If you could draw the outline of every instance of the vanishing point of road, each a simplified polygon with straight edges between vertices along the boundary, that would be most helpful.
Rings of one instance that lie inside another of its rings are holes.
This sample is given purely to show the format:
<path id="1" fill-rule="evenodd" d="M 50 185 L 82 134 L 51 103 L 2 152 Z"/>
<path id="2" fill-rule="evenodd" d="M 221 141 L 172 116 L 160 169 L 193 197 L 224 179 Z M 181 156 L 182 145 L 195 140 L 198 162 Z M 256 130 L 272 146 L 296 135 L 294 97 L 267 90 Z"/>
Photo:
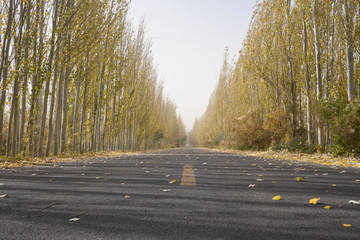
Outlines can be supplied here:
<path id="1" fill-rule="evenodd" d="M 183 148 L 148 153 L 93 159 L 82 161 L 0 170 L 0 195 L 9 195 L 0 199 L 0 239 L 140 239 L 188 239 L 277 239 L 360 239 L 360 205 L 350 204 L 348 200 L 360 200 L 360 169 L 348 169 L 266 159 L 193 148 Z M 317 205 L 309 204 L 311 198 L 320 198 Z M 281 195 L 281 201 L 271 200 L 276 195 Z M 302 181 L 297 181 L 295 177 L 301 177 Z M 350 223 L 351 227 L 343 226 Z M 330 205 L 330 209 L 323 208 Z"/>

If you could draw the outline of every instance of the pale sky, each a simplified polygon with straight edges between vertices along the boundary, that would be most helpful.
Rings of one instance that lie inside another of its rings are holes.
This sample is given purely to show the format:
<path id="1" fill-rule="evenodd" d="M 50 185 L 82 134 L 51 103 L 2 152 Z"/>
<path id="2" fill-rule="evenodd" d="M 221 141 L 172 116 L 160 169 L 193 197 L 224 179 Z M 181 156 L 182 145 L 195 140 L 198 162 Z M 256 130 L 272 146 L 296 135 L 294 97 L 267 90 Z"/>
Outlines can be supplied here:
<path id="1" fill-rule="evenodd" d="M 234 57 L 240 49 L 247 32 L 256 0 L 132 0 L 130 7 L 130 18 L 137 27 L 141 18 L 145 17 L 147 38 L 151 40 L 153 44 L 152 51 L 160 78 L 163 82 L 165 96 L 173 100 L 177 107 L 177 113 L 180 114 L 188 130 L 191 130 L 195 118 L 200 118 L 205 111 L 211 94 L 215 88 L 222 64 L 225 46 L 229 46 L 230 57 Z"/>

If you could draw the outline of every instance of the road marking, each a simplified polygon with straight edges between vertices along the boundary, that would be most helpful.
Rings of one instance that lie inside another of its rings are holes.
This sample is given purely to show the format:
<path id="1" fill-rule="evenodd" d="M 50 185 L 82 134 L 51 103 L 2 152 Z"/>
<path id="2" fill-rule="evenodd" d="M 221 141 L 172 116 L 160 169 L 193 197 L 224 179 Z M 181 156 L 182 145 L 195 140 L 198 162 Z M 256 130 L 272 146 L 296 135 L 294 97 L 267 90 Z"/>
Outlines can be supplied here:
<path id="1" fill-rule="evenodd" d="M 192 165 L 190 164 L 185 164 L 182 176 L 182 180 L 181 181 L 180 186 L 196 186 L 196 180 L 194 175 L 194 171 Z"/>

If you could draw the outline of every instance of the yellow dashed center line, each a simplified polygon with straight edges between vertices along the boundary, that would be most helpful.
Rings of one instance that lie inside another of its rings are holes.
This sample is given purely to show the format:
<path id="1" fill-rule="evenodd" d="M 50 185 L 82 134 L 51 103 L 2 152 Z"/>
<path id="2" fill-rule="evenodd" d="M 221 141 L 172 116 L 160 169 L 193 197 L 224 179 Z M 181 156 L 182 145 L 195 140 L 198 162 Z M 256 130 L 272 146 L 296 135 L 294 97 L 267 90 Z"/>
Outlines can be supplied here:
<path id="1" fill-rule="evenodd" d="M 194 171 L 192 165 L 190 164 L 185 164 L 182 176 L 182 180 L 181 181 L 180 186 L 196 186 L 196 180 L 194 175 Z"/>

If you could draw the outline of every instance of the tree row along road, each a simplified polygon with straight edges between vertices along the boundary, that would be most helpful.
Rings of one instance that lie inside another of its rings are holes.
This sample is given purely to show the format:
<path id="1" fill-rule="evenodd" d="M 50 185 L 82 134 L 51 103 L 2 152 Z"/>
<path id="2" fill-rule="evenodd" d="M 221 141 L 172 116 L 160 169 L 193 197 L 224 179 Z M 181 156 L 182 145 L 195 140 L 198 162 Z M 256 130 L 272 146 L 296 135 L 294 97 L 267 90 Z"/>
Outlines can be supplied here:
<path id="1" fill-rule="evenodd" d="M 352 200 L 360 200 L 359 169 L 349 169 L 333 168 L 294 162 L 278 161 L 192 148 L 181 148 L 150 153 L 108 158 L 89 159 L 85 161 L 54 164 L 4 170 L 0 171 L 0 226 L 0 239 L 200 239 L 358 239 L 360 232 L 360 205 L 348 203 Z M 316 205 L 308 202 L 314 198 L 320 198 Z M 272 200 L 276 196 L 281 196 L 280 200 Z M 330 209 L 323 208 L 330 205 Z"/>

